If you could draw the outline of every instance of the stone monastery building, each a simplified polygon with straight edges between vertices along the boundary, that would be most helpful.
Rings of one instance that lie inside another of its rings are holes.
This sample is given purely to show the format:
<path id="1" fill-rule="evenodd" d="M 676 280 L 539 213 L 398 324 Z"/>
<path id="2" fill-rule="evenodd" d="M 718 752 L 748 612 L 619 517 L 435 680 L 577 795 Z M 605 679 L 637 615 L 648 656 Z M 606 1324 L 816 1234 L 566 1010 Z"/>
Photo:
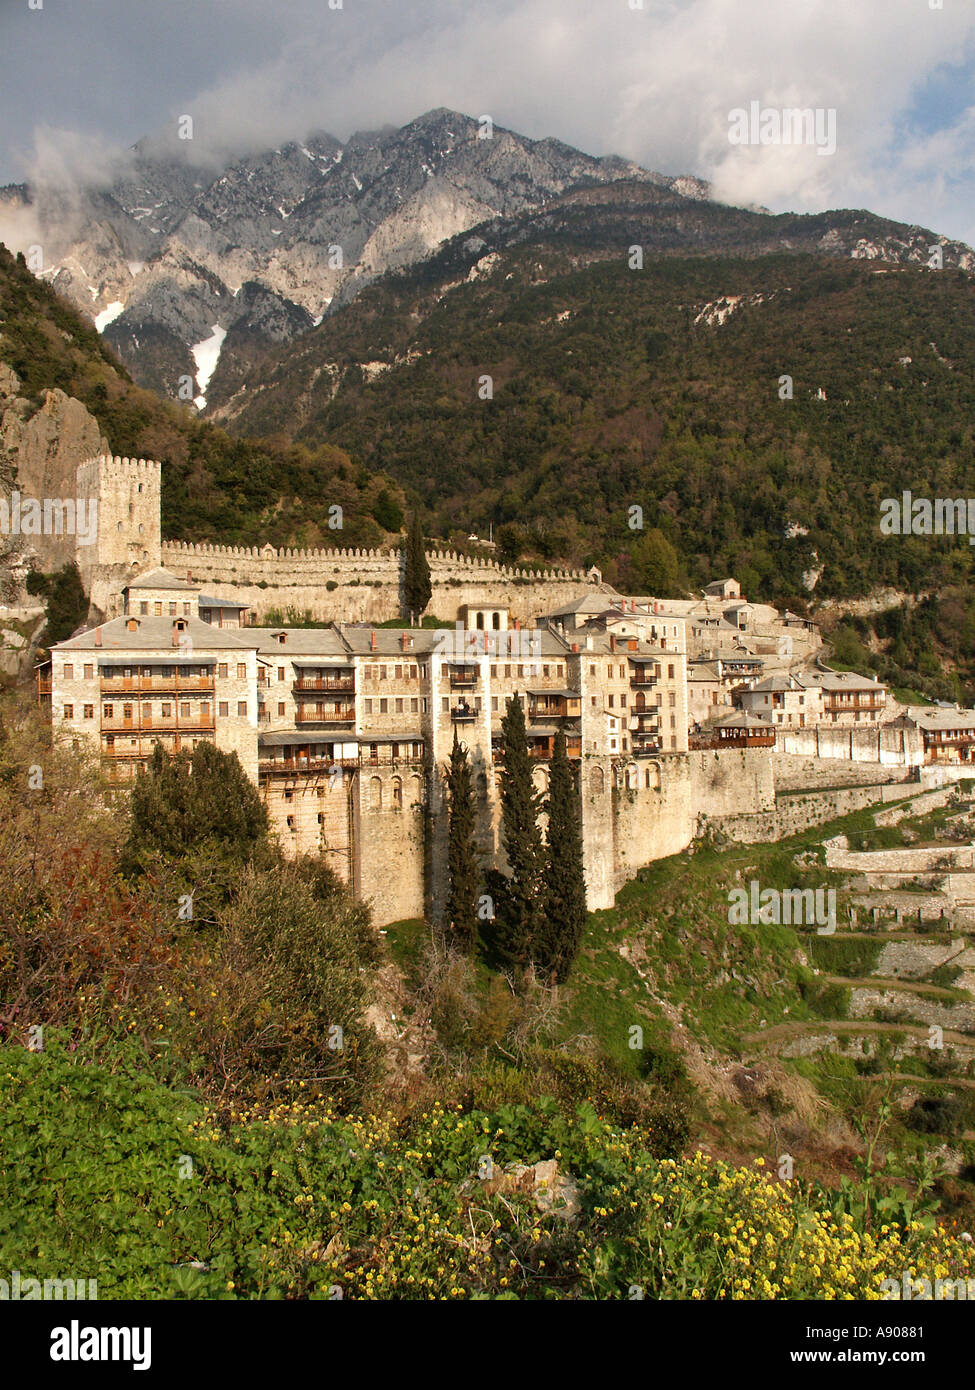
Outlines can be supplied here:
<path id="1" fill-rule="evenodd" d="M 397 613 L 398 557 L 382 554 L 236 552 L 161 543 L 159 521 L 159 465 L 142 460 L 96 459 L 79 468 L 79 486 L 99 499 L 98 540 L 77 556 L 97 624 L 56 645 L 39 676 L 39 693 L 50 705 L 54 734 L 90 746 L 114 781 L 131 780 L 159 742 L 170 753 L 206 740 L 234 753 L 259 788 L 285 853 L 321 853 L 358 896 L 372 902 L 378 924 L 439 912 L 446 889 L 446 810 L 442 776 L 456 731 L 470 751 L 479 808 L 478 837 L 486 862 L 504 866 L 497 781 L 504 756 L 500 724 L 510 697 L 523 701 L 539 791 L 545 791 L 555 734 L 562 729 L 579 776 L 588 903 L 603 908 L 639 866 L 688 846 L 703 810 L 716 815 L 760 812 L 775 803 L 769 747 L 733 737 L 717 751 L 688 749 L 687 619 L 707 625 L 738 592 L 722 592 L 694 605 L 623 599 L 592 574 L 517 575 L 493 564 L 449 556 L 450 578 L 432 562 L 435 610 L 456 612 L 455 628 L 398 630 L 375 625 Z M 284 610 L 317 566 L 319 592 L 342 620 L 311 627 L 252 626 L 252 593 Z M 361 604 L 359 574 L 390 566 L 395 584 L 382 598 L 381 617 L 345 620 L 345 609 Z M 254 573 L 267 575 L 263 588 L 253 588 Z M 323 587 L 323 572 L 340 576 Z"/>

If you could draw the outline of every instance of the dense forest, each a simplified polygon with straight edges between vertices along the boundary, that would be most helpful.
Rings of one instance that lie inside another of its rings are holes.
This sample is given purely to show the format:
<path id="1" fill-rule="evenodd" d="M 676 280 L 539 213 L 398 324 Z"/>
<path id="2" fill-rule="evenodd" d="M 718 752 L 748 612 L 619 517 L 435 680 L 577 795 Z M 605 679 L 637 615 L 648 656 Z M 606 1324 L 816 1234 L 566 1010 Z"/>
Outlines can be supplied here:
<path id="1" fill-rule="evenodd" d="M 975 287 L 965 272 L 788 254 L 744 258 L 661 256 L 631 270 L 624 242 L 609 253 L 545 240 L 539 230 L 533 243 L 508 246 L 471 280 L 454 254 L 377 284 L 278 357 L 262 361 L 243 392 L 220 411 L 242 433 L 286 432 L 311 448 L 326 440 L 420 494 L 434 532 L 485 528 L 493 520 L 505 555 L 601 564 L 606 577 L 625 587 L 673 593 L 727 572 L 738 575 L 747 593 L 784 599 L 804 595 L 803 575 L 820 574 L 816 593 L 850 597 L 886 584 L 911 593 L 969 573 L 969 547 L 955 539 L 882 537 L 880 500 L 909 488 L 916 496 L 962 496 L 971 490 Z"/>

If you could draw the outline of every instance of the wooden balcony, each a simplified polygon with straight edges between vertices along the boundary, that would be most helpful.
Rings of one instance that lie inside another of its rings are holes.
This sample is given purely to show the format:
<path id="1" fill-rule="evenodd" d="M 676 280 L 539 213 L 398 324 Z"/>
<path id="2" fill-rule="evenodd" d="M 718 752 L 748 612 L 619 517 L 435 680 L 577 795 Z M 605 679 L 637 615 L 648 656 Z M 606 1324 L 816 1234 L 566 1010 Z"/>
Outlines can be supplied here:
<path id="1" fill-rule="evenodd" d="M 842 698 L 824 692 L 824 712 L 829 713 L 849 713 L 863 711 L 881 711 L 886 709 L 886 699 L 884 695 L 880 695 L 864 697 Z"/>
<path id="2" fill-rule="evenodd" d="M 641 672 L 630 675 L 630 684 L 632 688 L 644 690 L 653 688 L 658 684 L 658 677 L 646 673 L 642 671 Z"/>
<path id="3" fill-rule="evenodd" d="M 343 769 L 357 769 L 360 764 L 360 758 L 300 757 L 280 759 L 259 758 L 259 774 L 264 775 L 293 775 L 306 773 L 327 774 L 337 767 Z"/>
<path id="4" fill-rule="evenodd" d="M 554 738 L 549 740 L 537 740 L 529 745 L 529 752 L 531 757 L 538 760 L 551 760 L 554 753 Z M 579 740 L 567 740 L 567 757 L 571 760 L 577 760 L 581 758 L 581 739 Z"/>
<path id="5" fill-rule="evenodd" d="M 102 718 L 100 728 L 102 733 L 115 733 L 139 735 L 168 734 L 187 732 L 215 732 L 214 716 L 202 717 L 197 714 L 188 716 L 177 716 L 167 719 L 160 717 L 150 720 L 134 718 L 127 720 L 123 717 Z"/>
<path id="6" fill-rule="evenodd" d="M 160 740 L 143 734 L 139 739 L 137 748 L 127 747 L 101 746 L 100 757 L 110 763 L 123 763 L 129 761 L 145 761 L 152 756 L 153 746 L 159 741 L 165 752 L 180 752 L 180 744 L 177 738 L 172 746 L 165 744 Z M 179 730 L 180 734 L 193 731 Z M 197 731 L 205 734 L 212 731 Z M 191 745 L 187 744 L 188 750 Z"/>
<path id="7" fill-rule="evenodd" d="M 473 689 L 477 683 L 477 667 L 448 667 L 448 676 L 450 687 L 454 689 Z"/>
<path id="8" fill-rule="evenodd" d="M 311 709 L 305 706 L 296 711 L 295 721 L 296 725 L 355 723 L 355 707 L 351 706 L 339 709 Z"/>
<path id="9" fill-rule="evenodd" d="M 293 688 L 295 692 L 321 692 L 354 693 L 355 687 L 354 673 L 347 676 L 335 677 L 314 677 L 304 676 L 296 678 L 293 682 Z"/>
<path id="10" fill-rule="evenodd" d="M 581 697 L 572 698 L 566 697 L 533 697 L 529 696 L 529 719 L 534 722 L 544 722 L 551 719 L 577 719 L 581 717 Z"/>
<path id="11" fill-rule="evenodd" d="M 477 721 L 479 713 L 475 708 L 465 704 L 452 707 L 450 711 L 451 718 L 454 722 L 461 723 L 472 723 Z"/>
<path id="12" fill-rule="evenodd" d="M 555 736 L 548 738 L 529 738 L 529 754 L 531 758 L 541 761 L 549 761 L 553 755 Z M 571 761 L 579 761 L 582 756 L 582 741 L 580 736 L 566 738 L 567 757 Z M 503 743 L 495 738 L 492 742 L 492 762 L 501 766 L 504 762 L 504 750 Z"/>
<path id="13" fill-rule="evenodd" d="M 50 696 L 52 693 L 52 680 L 49 678 L 39 678 L 37 682 L 38 696 Z"/>
<path id="14" fill-rule="evenodd" d="M 175 675 L 171 677 L 154 676 L 112 677 L 102 677 L 100 683 L 101 695 L 107 695 L 154 693 L 214 693 L 215 683 L 213 676 L 189 677 Z"/>
<path id="15" fill-rule="evenodd" d="M 660 706 L 642 707 L 634 706 L 629 711 L 632 720 L 637 720 L 639 728 L 646 728 L 658 723 L 661 715 Z"/>
<path id="16" fill-rule="evenodd" d="M 661 751 L 661 741 L 658 739 L 648 739 L 638 740 L 634 739 L 632 742 L 631 753 L 635 758 L 653 756 L 657 754 Z"/>

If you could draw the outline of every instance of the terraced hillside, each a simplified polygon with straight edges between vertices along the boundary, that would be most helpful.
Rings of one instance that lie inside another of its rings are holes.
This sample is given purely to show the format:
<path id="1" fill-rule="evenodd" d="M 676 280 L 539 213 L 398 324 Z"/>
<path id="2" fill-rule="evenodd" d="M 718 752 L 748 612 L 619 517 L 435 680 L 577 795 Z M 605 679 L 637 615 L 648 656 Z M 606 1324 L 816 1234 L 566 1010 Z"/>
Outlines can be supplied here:
<path id="1" fill-rule="evenodd" d="M 837 1183 L 869 1162 L 891 1187 L 898 1173 L 914 1193 L 935 1182 L 943 1202 L 970 1223 L 975 1201 L 975 870 L 956 861 L 972 863 L 975 805 L 965 784 L 933 793 L 905 787 L 905 798 L 774 844 L 749 845 L 709 842 L 645 869 L 621 892 L 613 909 L 593 915 L 588 943 L 560 1029 L 563 1048 L 595 1036 L 624 1069 L 651 1076 L 662 1055 L 674 1048 L 697 1095 L 689 1137 L 735 1160 L 762 1154 L 768 1164 L 791 1160 L 798 1175 Z M 837 928 L 729 922 L 729 895 L 756 880 L 764 888 L 834 890 Z"/>

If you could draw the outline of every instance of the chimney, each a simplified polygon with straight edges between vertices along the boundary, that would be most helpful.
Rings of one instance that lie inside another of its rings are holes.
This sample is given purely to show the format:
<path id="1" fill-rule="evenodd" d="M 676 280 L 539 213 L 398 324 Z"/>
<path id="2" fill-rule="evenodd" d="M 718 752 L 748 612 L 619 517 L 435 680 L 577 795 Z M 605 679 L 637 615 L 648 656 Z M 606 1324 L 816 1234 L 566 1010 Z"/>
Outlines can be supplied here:
<path id="1" fill-rule="evenodd" d="M 616 638 L 615 634 L 610 634 L 609 640 L 610 644 L 610 651 L 615 653 L 616 649 Z"/>
<path id="2" fill-rule="evenodd" d="M 515 619 L 515 630 L 520 632 L 521 624 L 520 619 Z"/>
<path id="3" fill-rule="evenodd" d="M 372 629 L 370 636 L 370 650 L 374 652 L 377 650 L 377 640 L 376 631 Z"/>
<path id="4" fill-rule="evenodd" d="M 102 643 L 101 626 L 95 628 L 94 637 L 94 642 L 96 647 L 101 647 Z"/>
<path id="5" fill-rule="evenodd" d="M 408 639 L 407 634 L 404 630 L 401 635 L 401 650 L 405 652 L 407 649 L 408 643 Z"/>
<path id="6" fill-rule="evenodd" d="M 571 644 L 571 651 L 574 653 L 578 653 L 580 649 L 578 644 L 579 643 L 575 642 Z"/>

